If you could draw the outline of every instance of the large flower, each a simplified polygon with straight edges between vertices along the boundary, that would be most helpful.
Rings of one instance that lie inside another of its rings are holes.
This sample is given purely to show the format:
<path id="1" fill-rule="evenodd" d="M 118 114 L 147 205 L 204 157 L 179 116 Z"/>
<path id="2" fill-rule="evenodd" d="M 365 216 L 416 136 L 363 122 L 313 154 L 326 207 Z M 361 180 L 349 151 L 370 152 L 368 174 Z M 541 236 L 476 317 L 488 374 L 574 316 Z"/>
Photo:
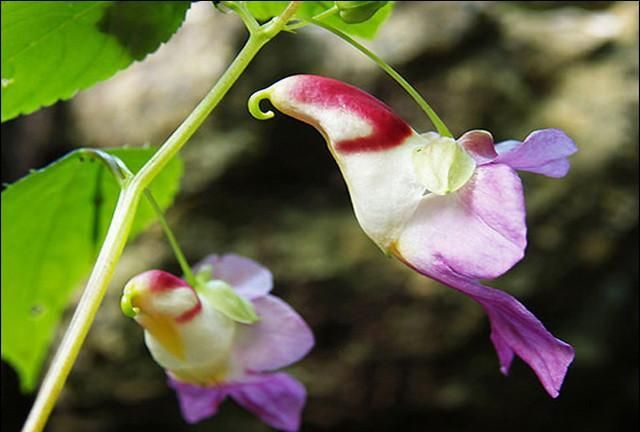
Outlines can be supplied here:
<path id="1" fill-rule="evenodd" d="M 515 353 L 531 366 L 549 395 L 556 398 L 574 354 L 572 347 L 550 334 L 538 319 L 513 297 L 503 292 L 480 284 L 477 280 L 494 278 L 504 273 L 523 257 L 526 244 L 525 206 L 522 185 L 514 168 L 559 178 L 569 170 L 568 156 L 577 150 L 573 141 L 559 129 L 546 129 L 533 132 L 523 142 L 509 141 L 495 145 L 489 132 L 478 130 L 467 132 L 457 141 L 432 132 L 420 135 L 376 98 L 352 86 L 332 79 L 309 75 L 298 75 L 286 78 L 255 94 L 250 102 L 253 114 L 260 99 L 268 98 L 278 110 L 314 126 L 323 134 L 348 186 L 356 216 L 363 230 L 381 249 L 420 273 L 437 280 L 469 296 L 483 306 L 490 319 L 492 341 L 497 351 L 502 373 L 507 374 Z M 268 118 L 273 114 L 267 111 L 257 117 Z"/>
<path id="2" fill-rule="evenodd" d="M 167 372 L 170 386 L 176 390 L 183 416 L 189 422 L 193 423 L 215 414 L 227 395 L 271 426 L 286 431 L 298 430 L 306 395 L 303 385 L 287 373 L 273 372 L 302 358 L 314 344 L 313 335 L 308 326 L 294 310 L 279 298 L 269 294 L 272 287 L 272 275 L 268 270 L 250 259 L 234 255 L 216 256 L 212 254 L 195 267 L 198 281 L 195 289 L 180 278 L 159 270 L 148 271 L 135 277 L 126 285 L 121 303 L 124 312 L 135 319 L 144 329 L 145 341 L 153 357 Z"/>

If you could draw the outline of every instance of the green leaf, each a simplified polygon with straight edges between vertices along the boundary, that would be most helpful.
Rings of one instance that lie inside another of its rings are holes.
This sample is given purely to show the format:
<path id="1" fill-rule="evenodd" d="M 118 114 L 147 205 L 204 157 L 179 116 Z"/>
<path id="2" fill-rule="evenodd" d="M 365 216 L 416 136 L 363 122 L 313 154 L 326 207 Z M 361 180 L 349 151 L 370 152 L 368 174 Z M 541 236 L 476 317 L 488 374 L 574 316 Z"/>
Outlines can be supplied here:
<path id="1" fill-rule="evenodd" d="M 395 2 L 388 2 L 388 4 L 381 8 L 369 19 L 363 22 L 350 24 L 343 21 L 337 13 L 323 19 L 322 21 L 350 35 L 369 39 L 373 39 L 381 26 L 390 16 Z M 249 1 L 247 4 L 251 13 L 260 21 L 265 21 L 280 14 L 285 8 L 289 2 L 285 1 Z M 294 17 L 303 20 L 314 17 L 332 8 L 335 2 L 329 1 L 304 1 L 296 13 Z"/>
<path id="2" fill-rule="evenodd" d="M 1 118 L 3 122 L 22 114 L 27 114 L 62 99 L 69 99 L 77 92 L 105 79 L 157 49 L 161 43 L 167 41 L 182 23 L 190 2 L 137 1 L 68 1 L 62 2 L 40 1 L 12 1 L 1 3 L 1 33 L 2 39 L 1 69 L 2 87 Z"/>
<path id="3" fill-rule="evenodd" d="M 266 21 L 273 17 L 281 14 L 289 3 L 288 1 L 248 1 L 246 3 L 248 8 L 251 13 L 257 20 L 262 21 Z M 305 7 L 304 2 L 301 6 L 301 8 Z"/>
<path id="4" fill-rule="evenodd" d="M 117 183 L 108 170 L 97 160 L 84 159 L 74 151 L 43 169 L 33 172 L 5 189 L 1 196 L 2 234 L 1 249 L 2 273 L 1 307 L 2 357 L 17 369 L 23 391 L 31 391 L 36 385 L 42 365 L 62 314 L 70 300 L 71 295 L 88 274 L 96 258 L 112 216 L 119 191 Z M 167 209 L 177 192 L 183 164 L 175 158 L 152 183 L 151 189 L 160 206 Z M 151 157 L 155 150 L 151 148 L 122 148 L 108 152 L 122 159 L 134 173 Z M 132 235 L 139 233 L 157 218 L 149 205 L 142 199 L 132 229 Z"/>
<path id="5" fill-rule="evenodd" d="M 199 284 L 196 288 L 197 293 L 201 296 L 213 307 L 218 311 L 234 321 L 246 324 L 251 324 L 257 322 L 259 318 L 256 313 L 251 303 L 237 294 L 231 286 L 220 280 L 212 280 L 203 284 Z"/>

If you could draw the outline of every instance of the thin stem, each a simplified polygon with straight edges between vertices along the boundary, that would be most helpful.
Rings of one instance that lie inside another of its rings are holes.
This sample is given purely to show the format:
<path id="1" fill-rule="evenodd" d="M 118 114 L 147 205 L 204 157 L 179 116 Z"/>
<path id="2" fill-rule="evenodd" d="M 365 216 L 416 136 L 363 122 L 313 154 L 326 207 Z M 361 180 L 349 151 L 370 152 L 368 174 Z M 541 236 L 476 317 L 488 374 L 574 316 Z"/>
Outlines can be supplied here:
<path id="1" fill-rule="evenodd" d="M 333 15 L 339 11 L 339 10 L 338 6 L 334 4 L 335 5 L 325 11 L 313 17 L 313 19 L 317 20 L 321 20 Z"/>
<path id="2" fill-rule="evenodd" d="M 184 276 L 186 280 L 192 287 L 195 286 L 196 280 L 188 263 L 167 221 L 163 214 L 162 210 L 155 199 L 149 189 L 145 189 L 144 194 L 157 215 L 166 237 L 182 270 Z"/>
<path id="3" fill-rule="evenodd" d="M 23 428 L 23 432 L 38 432 L 43 429 L 74 363 L 112 278 L 118 260 L 125 246 L 142 193 L 189 139 L 224 96 L 263 46 L 280 32 L 300 5 L 299 0 L 289 3 L 283 14 L 266 24 L 250 36 L 245 45 L 225 72 L 207 95 L 139 172 L 131 179 L 121 191 L 111 223 L 97 260 L 70 324 L 54 357 L 41 386 L 34 404 Z"/>
<path id="4" fill-rule="evenodd" d="M 308 21 L 334 34 L 347 42 L 367 56 L 389 75 L 408 93 L 427 115 L 436 128 L 439 134 L 444 136 L 453 138 L 452 134 L 441 119 L 418 92 L 394 69 L 374 53 L 348 35 L 337 29 L 311 17 Z"/>
<path id="5" fill-rule="evenodd" d="M 314 20 L 321 20 L 334 15 L 340 10 L 336 5 L 332 6 L 332 7 L 313 17 Z M 302 21 L 286 26 L 285 31 L 293 31 L 302 28 L 306 26 L 311 22 L 308 21 Z"/>
<path id="6" fill-rule="evenodd" d="M 150 183 L 163 169 L 198 129 L 211 112 L 225 95 L 253 58 L 268 40 L 259 33 L 250 36 L 245 45 L 224 74 L 219 79 L 213 88 L 152 157 L 132 179 L 132 185 L 142 189 L 146 188 Z"/>

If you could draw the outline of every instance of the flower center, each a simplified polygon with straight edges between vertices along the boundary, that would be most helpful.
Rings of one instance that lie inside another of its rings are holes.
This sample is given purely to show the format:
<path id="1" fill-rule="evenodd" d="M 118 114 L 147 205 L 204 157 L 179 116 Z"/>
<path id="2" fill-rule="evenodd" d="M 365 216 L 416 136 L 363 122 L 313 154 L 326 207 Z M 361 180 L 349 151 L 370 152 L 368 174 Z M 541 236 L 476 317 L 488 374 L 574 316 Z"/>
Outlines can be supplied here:
<path id="1" fill-rule="evenodd" d="M 445 195 L 456 191 L 466 184 L 474 173 L 476 165 L 474 160 L 454 139 L 441 136 L 434 132 L 421 135 L 426 141 L 414 149 L 412 156 L 413 165 L 418 180 L 429 192 L 439 195 Z"/>

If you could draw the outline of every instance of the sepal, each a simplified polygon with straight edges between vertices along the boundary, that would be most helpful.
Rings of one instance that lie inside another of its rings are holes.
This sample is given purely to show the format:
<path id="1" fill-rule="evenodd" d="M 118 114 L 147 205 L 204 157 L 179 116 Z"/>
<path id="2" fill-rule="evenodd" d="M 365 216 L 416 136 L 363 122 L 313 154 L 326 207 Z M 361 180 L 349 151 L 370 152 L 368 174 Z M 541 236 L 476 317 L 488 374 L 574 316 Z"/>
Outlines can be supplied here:
<path id="1" fill-rule="evenodd" d="M 229 318 L 237 322 L 244 324 L 252 324 L 260 320 L 254 308 L 250 302 L 238 295 L 230 285 L 220 280 L 212 280 L 199 285 L 195 288 L 199 295 L 211 306 L 219 312 Z"/>

